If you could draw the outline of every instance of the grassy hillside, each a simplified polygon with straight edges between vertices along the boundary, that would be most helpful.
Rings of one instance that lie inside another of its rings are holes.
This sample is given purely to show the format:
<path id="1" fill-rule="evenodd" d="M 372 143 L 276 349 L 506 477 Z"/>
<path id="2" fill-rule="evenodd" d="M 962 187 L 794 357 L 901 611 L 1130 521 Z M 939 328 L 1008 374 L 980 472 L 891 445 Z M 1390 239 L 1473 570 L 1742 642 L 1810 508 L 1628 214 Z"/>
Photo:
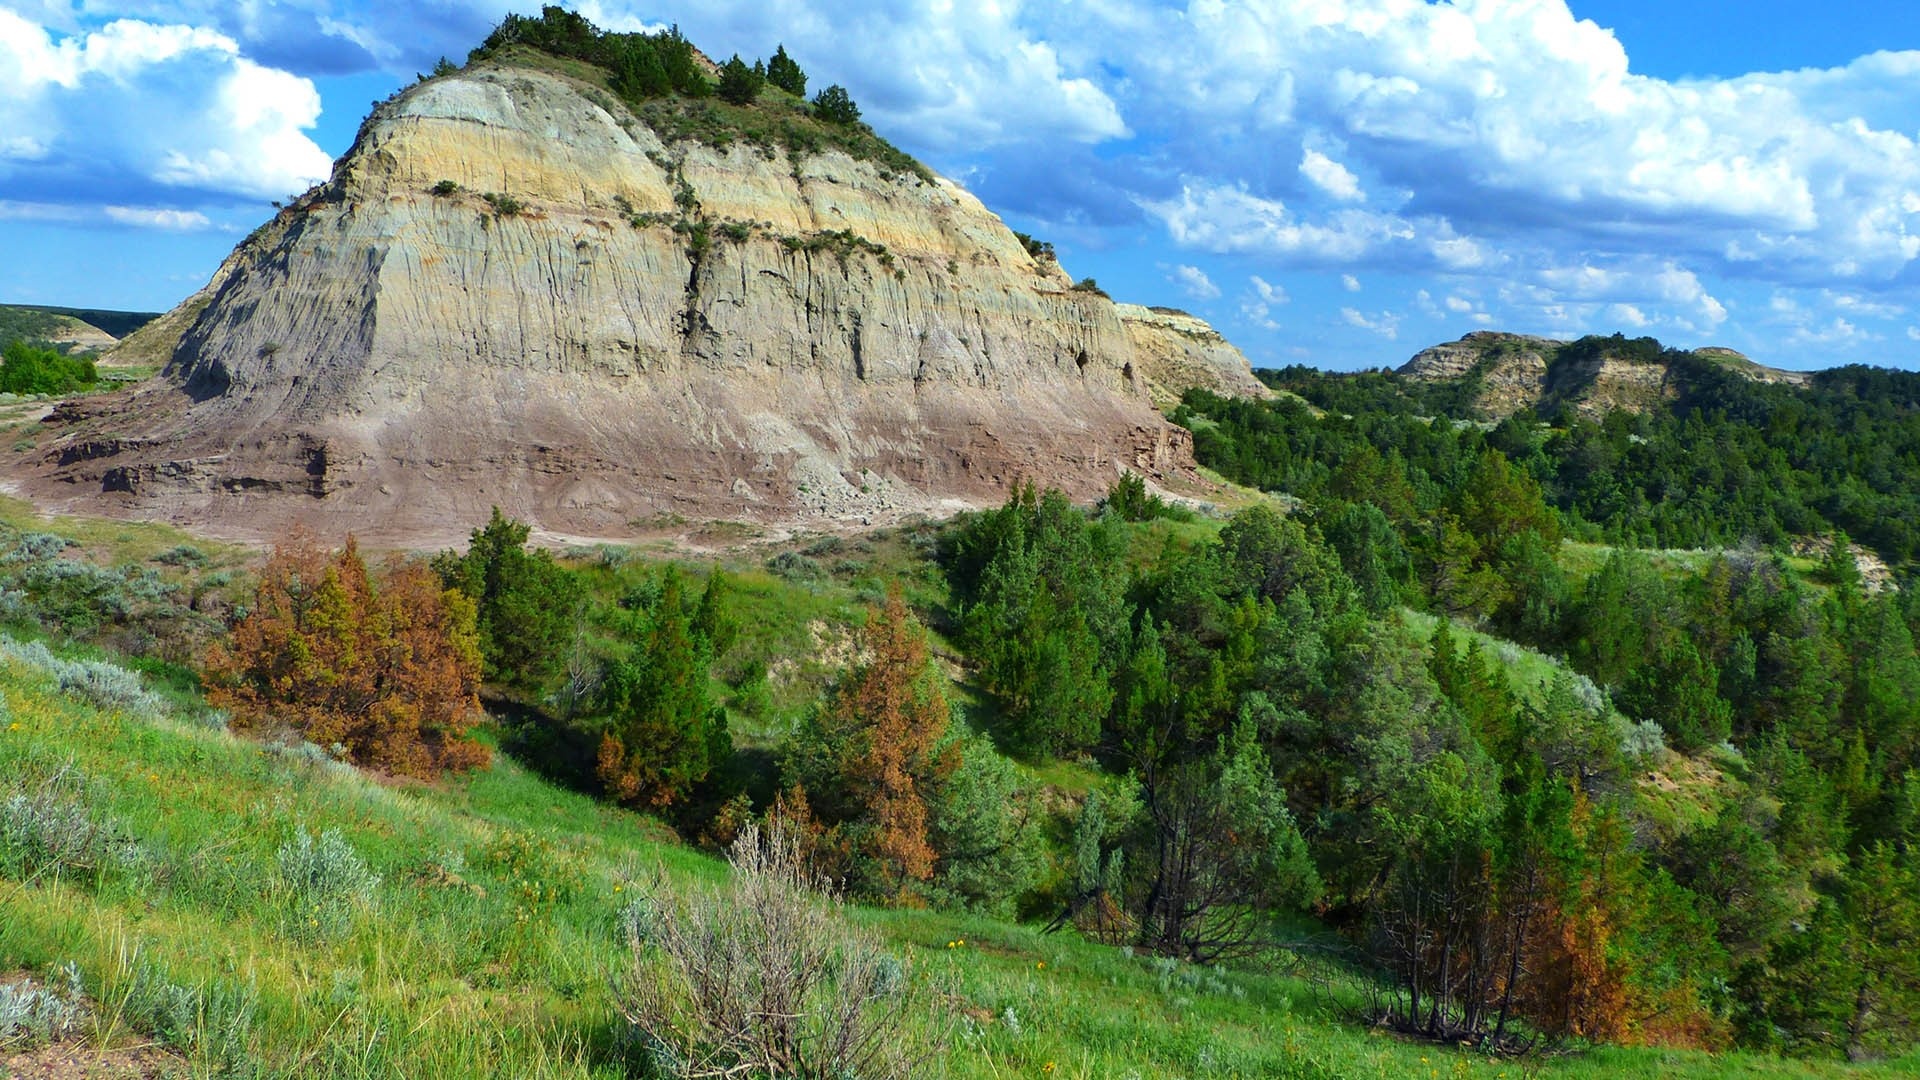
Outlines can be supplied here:
<path id="1" fill-rule="evenodd" d="M 149 712 L 132 702 L 104 707 L 62 691 L 33 660 L 8 655 L 0 664 L 8 720 L 0 732 L 0 864 L 10 871 L 0 887 L 0 972 L 77 964 L 93 1010 L 81 1034 L 110 1047 L 157 1038 L 195 1075 L 479 1076 L 621 1076 L 631 1065 L 611 989 L 629 963 L 617 916 L 637 892 L 710 888 L 726 871 L 720 860 L 690 852 L 652 822 L 548 785 L 503 755 L 487 770 L 436 785 L 382 783 L 302 748 L 262 746 L 210 726 L 189 706 Z M 1345 1022 L 1333 1000 L 1299 977 L 1191 968 L 1024 927 L 926 912 L 851 910 L 847 917 L 876 931 L 940 996 L 942 1008 L 902 1018 L 946 1038 L 945 1075 L 960 1077 L 1804 1076 L 1871 1075 L 1844 1067 L 1628 1049 L 1525 1065 L 1408 1043 Z M 280 864 L 302 835 L 337 834 L 379 880 L 362 900 L 290 886 Z"/>
<path id="2" fill-rule="evenodd" d="M 652 904 L 718 887 L 729 871 L 719 856 L 690 850 L 666 826 L 554 785 L 503 752 L 484 770 L 430 784 L 390 781 L 343 766 L 315 747 L 233 735 L 181 679 L 153 685 L 99 660 L 66 661 L 41 647 L 3 643 L 0 659 L 0 986 L 27 978 L 58 993 L 64 964 L 74 967 L 85 995 L 65 1043 L 70 1055 L 157 1074 L 275 1076 L 644 1076 L 619 1011 L 618 988 L 634 961 L 619 927 L 637 896 Z M 1021 925 L 932 911 L 847 907 L 836 917 L 873 934 L 906 965 L 920 992 L 902 999 L 904 1027 L 947 1048 L 933 1074 L 960 1077 L 1825 1077 L 1914 1074 L 1914 1059 L 1875 1070 L 1747 1056 L 1619 1048 L 1525 1062 L 1402 1040 L 1353 1020 L 1361 980 L 1346 970 L 1200 968 Z M 882 579 L 916 580 L 930 602 L 937 587 L 914 529 L 862 538 L 799 540 L 773 570 L 754 569 L 767 552 L 731 558 L 758 652 L 808 660 L 822 626 L 838 632 Z M 5 525 L 74 540 L 80 554 L 129 580 L 158 565 L 180 589 L 226 588 L 242 552 L 197 543 L 168 528 L 76 521 L 41 522 L 11 503 Z M 573 560 L 607 592 L 648 567 L 645 560 L 611 549 Z M 1213 525 L 1158 522 L 1139 530 L 1140 549 L 1211 534 Z M 34 1037 L 0 1019 L 0 1062 L 25 1069 Z M 1551 672 L 1547 658 L 1511 649 L 1515 674 L 1528 684 Z M 822 677 L 794 674 L 795 700 Z M 774 732 L 736 730 L 749 746 Z"/>

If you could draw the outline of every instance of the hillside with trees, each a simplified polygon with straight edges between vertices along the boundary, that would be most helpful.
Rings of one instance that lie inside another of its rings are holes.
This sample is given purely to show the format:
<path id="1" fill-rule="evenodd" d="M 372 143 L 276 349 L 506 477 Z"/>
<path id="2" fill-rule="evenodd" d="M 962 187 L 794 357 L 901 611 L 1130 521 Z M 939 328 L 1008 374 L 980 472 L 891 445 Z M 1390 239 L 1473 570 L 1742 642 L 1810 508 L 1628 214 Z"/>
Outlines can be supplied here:
<path id="1" fill-rule="evenodd" d="M 66 1058 L 137 1075 L 648 1078 L 1043 1077 L 1881 1077 L 1920 1069 L 1920 376 L 1847 367 L 1796 386 L 1755 382 L 1712 358 L 1601 338 L 1567 355 L 1625 351 L 1664 368 L 1675 393 L 1654 409 L 1541 408 L 1485 421 L 1457 386 L 1293 368 L 1270 374 L 1270 401 L 1188 391 L 1171 415 L 1221 482 L 1202 503 L 1121 470 L 1097 500 L 1019 481 L 998 506 L 823 533 L 658 515 L 652 543 L 537 543 L 534 525 L 498 508 L 441 551 L 376 550 L 353 537 L 291 533 L 259 552 L 151 524 L 58 518 L 0 499 L 0 1064 L 25 1072 Z M 564 72 L 690 138 L 891 159 L 842 87 L 821 88 L 786 51 L 713 65 L 677 32 L 611 35 L 553 6 L 504 21 L 470 60 Z M 20 343 L 16 372 L 70 376 L 72 359 Z M 470 208 L 499 230 L 523 216 L 497 191 Z M 1867 576 L 1856 545 L 1891 569 Z"/>

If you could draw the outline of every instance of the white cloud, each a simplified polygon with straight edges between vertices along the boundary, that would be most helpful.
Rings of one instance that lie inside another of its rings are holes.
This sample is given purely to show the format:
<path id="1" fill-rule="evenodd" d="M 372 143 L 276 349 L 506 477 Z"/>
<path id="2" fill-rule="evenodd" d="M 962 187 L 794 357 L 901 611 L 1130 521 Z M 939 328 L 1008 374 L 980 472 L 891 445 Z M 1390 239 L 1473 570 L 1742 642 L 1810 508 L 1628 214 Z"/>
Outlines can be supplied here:
<path id="1" fill-rule="evenodd" d="M 1804 346 L 1829 346 L 1850 347 L 1877 341 L 1883 338 L 1846 319 L 1837 317 L 1822 325 L 1798 327 L 1789 337 L 1789 343 Z"/>
<path id="2" fill-rule="evenodd" d="M 170 209 L 115 206 L 106 206 L 104 210 L 105 217 L 116 223 L 138 227 L 178 231 L 196 231 L 212 227 L 212 223 L 203 213 Z"/>
<path id="3" fill-rule="evenodd" d="M 1362 285 L 1358 278 L 1352 274 L 1342 274 L 1341 279 L 1342 287 L 1349 292 L 1358 292 L 1362 290 Z"/>
<path id="4" fill-rule="evenodd" d="M 1467 313 L 1475 310 L 1472 302 L 1458 296 L 1448 296 L 1445 301 L 1446 309 L 1454 313 Z"/>
<path id="5" fill-rule="evenodd" d="M 1680 257 L 1700 269 L 1731 269 L 1784 281 L 1822 276 L 1884 283 L 1920 259 L 1920 145 L 1912 119 L 1920 105 L 1920 53 L 1876 53 L 1840 68 L 1673 81 L 1636 74 L 1613 32 L 1576 16 L 1563 0 L 1316 0 L 1245 0 L 1239 3 L 1195 2 L 1127 56 L 1131 101 L 1162 111 L 1157 127 L 1179 146 L 1178 161 L 1210 161 L 1205 179 L 1263 176 L 1259 159 L 1274 143 L 1298 145 L 1308 183 L 1337 197 L 1359 195 L 1358 175 L 1367 175 L 1370 199 L 1406 220 L 1438 215 L 1482 246 L 1453 253 L 1470 269 L 1475 254 L 1541 263 L 1552 248 Z M 1280 181 L 1247 190 L 1251 198 L 1285 200 L 1292 190 Z M 1488 252 L 1487 236 L 1518 220 L 1531 225 Z M 1704 300 L 1684 317 L 1706 326 L 1718 322 Z M 1401 251 L 1370 246 L 1367 259 L 1395 259 Z M 1533 222 L 1565 231 L 1550 239 Z"/>
<path id="6" fill-rule="evenodd" d="M 1299 172 L 1321 190 L 1339 200 L 1349 202 L 1363 202 L 1366 198 L 1355 175 L 1343 165 L 1317 150 L 1307 148 L 1299 167 Z"/>
<path id="7" fill-rule="evenodd" d="M 1631 304 L 1613 304 L 1607 310 L 1608 316 L 1621 327 L 1627 329 L 1640 329 L 1649 325 L 1650 320 L 1638 306 Z"/>
<path id="8" fill-rule="evenodd" d="M 1283 287 L 1270 283 L 1257 275 L 1249 277 L 1249 291 L 1243 295 L 1241 302 L 1241 314 L 1248 322 L 1267 330 L 1279 330 L 1279 323 L 1270 316 L 1272 308 L 1289 303 L 1290 298 Z"/>
<path id="9" fill-rule="evenodd" d="M 1906 330 L 1907 337 L 1912 341 L 1920 342 L 1920 327 L 1908 326 Z"/>
<path id="10" fill-rule="evenodd" d="M 327 175 L 332 162 L 305 133 L 317 120 L 322 102 L 312 82 L 247 60 L 231 37 L 203 28 L 117 20 L 98 29 L 61 37 L 0 7 L 0 112 L 8 117 L 7 154 L 0 154 L 0 182 L 31 200 L 103 204 L 117 196 L 151 197 L 165 188 L 231 197 L 265 198 L 296 193 Z"/>
<path id="11" fill-rule="evenodd" d="M 1244 184 L 1220 184 L 1188 176 L 1176 198 L 1138 201 L 1142 208 L 1161 221 L 1173 240 L 1180 245 L 1221 254 L 1255 254 L 1295 262 L 1350 263 L 1380 255 L 1415 264 L 1447 268 L 1481 258 L 1476 242 L 1457 235 L 1445 220 L 1429 217 L 1414 219 L 1357 208 L 1339 209 L 1313 221 L 1296 216 L 1283 201 L 1254 195 Z"/>
<path id="12" fill-rule="evenodd" d="M 1600 266 L 1588 261 L 1577 265 L 1548 267 L 1537 272 L 1536 279 L 1552 296 L 1592 301 L 1609 301 L 1632 308 L 1644 316 L 1644 305 L 1655 304 L 1674 314 L 1673 324 L 1684 329 L 1711 331 L 1728 318 L 1724 304 L 1710 293 L 1695 273 L 1671 262 L 1635 261 Z"/>
<path id="13" fill-rule="evenodd" d="M 1186 295 L 1195 300 L 1211 300 L 1221 297 L 1221 291 L 1203 270 L 1194 266 L 1182 264 L 1172 267 L 1168 276 L 1171 281 L 1180 286 Z"/>
<path id="14" fill-rule="evenodd" d="M 215 227 L 211 219 L 201 212 L 158 207 L 90 206 L 61 203 L 0 200 L 0 221 L 27 221 L 79 225 L 112 225 L 183 232 L 198 231 Z"/>
<path id="15" fill-rule="evenodd" d="M 1385 312 L 1369 315 L 1351 307 L 1343 307 L 1340 312 L 1341 319 L 1346 325 L 1375 333 L 1389 340 L 1396 340 L 1401 317 L 1391 312 Z"/>
<path id="16" fill-rule="evenodd" d="M 1823 297 L 1836 310 L 1860 317 L 1879 319 L 1894 319 L 1905 315 L 1908 310 L 1905 306 L 1846 293 L 1839 293 L 1832 290 L 1823 290 Z"/>

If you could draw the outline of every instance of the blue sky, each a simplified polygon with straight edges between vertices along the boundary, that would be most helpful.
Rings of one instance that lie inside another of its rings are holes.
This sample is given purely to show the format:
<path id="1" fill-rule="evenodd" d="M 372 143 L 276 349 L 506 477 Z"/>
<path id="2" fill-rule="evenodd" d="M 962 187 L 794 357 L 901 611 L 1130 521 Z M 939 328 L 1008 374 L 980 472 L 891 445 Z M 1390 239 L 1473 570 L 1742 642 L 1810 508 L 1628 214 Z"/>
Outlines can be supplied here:
<path id="1" fill-rule="evenodd" d="M 605 27 L 633 30 L 675 21 L 710 54 L 766 55 L 782 41 L 818 84 L 845 83 L 879 131 L 976 192 L 1013 226 L 1053 241 L 1071 273 L 1095 277 L 1118 299 L 1183 306 L 1210 319 L 1263 367 L 1298 362 L 1338 368 L 1397 364 L 1419 348 L 1483 327 L 1565 336 L 1618 330 L 1682 345 L 1722 344 L 1788 368 L 1858 362 L 1920 368 L 1920 8 L 1901 2 L 1558 0 L 715 0 L 581 0 L 574 6 Z M 445 55 L 460 59 L 514 3 L 491 0 L 0 0 L 0 301 L 159 310 L 188 296 L 244 234 L 345 150 L 367 107 Z"/>

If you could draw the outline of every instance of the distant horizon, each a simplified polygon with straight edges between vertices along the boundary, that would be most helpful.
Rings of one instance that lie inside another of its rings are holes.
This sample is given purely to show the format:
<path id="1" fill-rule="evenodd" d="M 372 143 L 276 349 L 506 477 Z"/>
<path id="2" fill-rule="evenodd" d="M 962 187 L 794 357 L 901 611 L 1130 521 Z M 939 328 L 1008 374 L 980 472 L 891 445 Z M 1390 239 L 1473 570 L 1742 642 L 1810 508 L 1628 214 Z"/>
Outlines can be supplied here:
<path id="1" fill-rule="evenodd" d="M 1385 0 L 1184 4 L 1129 0 L 1100 5 L 895 5 L 879 11 L 849 0 L 796 0 L 774 12 L 747 1 L 579 0 L 571 6 L 607 29 L 638 32 L 676 23 L 710 55 L 765 56 L 782 42 L 819 85 L 844 83 L 879 132 L 976 194 L 1010 226 L 1054 243 L 1065 269 L 1130 302 L 1181 307 L 1209 321 L 1263 369 L 1304 362 L 1328 371 L 1394 366 L 1420 349 L 1482 327 L 1564 338 L 1618 331 L 1687 347 L 1723 346 L 1787 371 L 1860 363 L 1916 369 L 1920 356 L 1920 11 L 1882 0 L 1838 18 L 1804 3 L 1706 0 L 1677 11 L 1649 0 L 1554 0 L 1529 6 Z M 430 5 L 264 0 L 241 13 L 210 0 L 75 5 L 54 0 L 0 0 L 0 248 L 58 255 L 0 266 L 0 292 L 24 304 L 166 311 L 201 288 L 233 244 L 346 151 L 367 109 L 445 56 L 459 61 L 508 10 L 537 11 L 537 2 L 456 0 Z"/>

